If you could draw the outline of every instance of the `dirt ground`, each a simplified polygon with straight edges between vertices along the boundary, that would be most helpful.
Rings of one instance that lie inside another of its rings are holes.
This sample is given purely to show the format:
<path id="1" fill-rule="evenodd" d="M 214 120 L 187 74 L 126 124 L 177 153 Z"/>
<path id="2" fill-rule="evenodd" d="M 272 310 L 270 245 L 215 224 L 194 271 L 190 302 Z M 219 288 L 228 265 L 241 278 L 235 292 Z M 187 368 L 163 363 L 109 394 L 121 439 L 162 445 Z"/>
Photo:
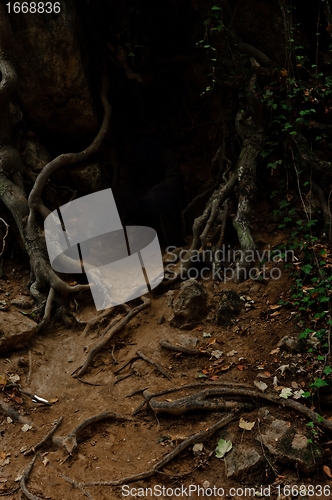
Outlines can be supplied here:
<path id="1" fill-rule="evenodd" d="M 62 415 L 64 420 L 55 435 L 64 436 L 86 419 L 105 411 L 114 412 L 128 417 L 143 401 L 142 391 L 129 398 L 132 392 L 148 388 L 151 392 L 192 383 L 201 384 L 202 388 L 213 381 L 247 385 L 253 389 L 255 380 L 263 380 L 274 395 L 273 380 L 277 374 L 280 386 L 308 388 L 308 372 L 296 368 L 306 363 L 302 353 L 290 353 L 282 349 L 271 354 L 284 334 L 298 336 L 300 329 L 290 309 L 274 307 L 289 289 L 292 279 L 280 262 L 281 279 L 262 282 L 248 280 L 240 284 L 216 282 L 210 279 L 203 282 L 208 294 L 210 312 L 214 311 L 222 290 L 231 288 L 244 297 L 246 306 L 229 326 L 216 326 L 210 315 L 192 330 L 181 330 L 170 326 L 171 311 L 165 294 L 151 296 L 151 305 L 132 320 L 95 359 L 80 382 L 71 375 L 84 361 L 88 352 L 96 343 L 100 332 L 112 320 L 108 317 L 100 326 L 83 335 L 84 326 L 68 330 L 60 326 L 47 330 L 34 339 L 28 349 L 5 354 L 0 359 L 0 375 L 18 374 L 23 389 L 53 402 L 51 407 L 35 403 L 22 393 L 22 401 L 10 400 L 4 391 L 0 396 L 33 425 L 26 433 L 22 431 L 23 425 L 2 416 L 0 420 L 0 448 L 3 465 L 0 469 L 0 494 L 15 500 L 25 498 L 19 487 L 19 479 L 31 460 L 24 452 L 43 438 Z M 77 451 L 72 456 L 50 440 L 41 449 L 27 482 L 28 491 L 40 498 L 57 500 L 69 498 L 73 500 L 89 497 L 98 500 L 125 498 L 175 498 L 188 496 L 189 485 L 224 488 L 224 494 L 235 499 L 254 497 L 277 499 L 284 485 L 305 484 L 331 485 L 318 466 L 316 474 L 308 477 L 282 463 L 277 464 L 273 473 L 267 457 L 263 466 L 238 480 L 228 478 L 224 459 L 216 459 L 214 451 L 222 432 L 218 431 L 204 442 L 204 450 L 196 455 L 190 446 L 152 477 L 130 484 L 127 488 L 104 486 L 84 486 L 85 492 L 68 482 L 68 478 L 80 483 L 116 480 L 151 469 L 155 463 L 188 437 L 209 427 L 222 418 L 223 412 L 192 412 L 179 416 L 164 414 L 156 415 L 146 406 L 129 421 L 105 420 L 91 425 L 79 434 Z M 7 280 L 0 283 L 0 300 L 13 298 L 19 294 L 28 294 L 26 286 L 28 279 L 17 262 L 6 269 Z M 160 347 L 159 340 L 164 339 L 173 344 L 189 342 L 191 337 L 201 349 L 212 347 L 224 353 L 221 360 L 170 352 Z M 306 419 L 282 406 L 269 405 L 258 401 L 255 410 L 242 415 L 246 421 L 256 421 L 261 407 L 268 407 L 274 417 L 305 426 Z M 227 428 L 233 437 L 233 447 L 241 447 L 253 441 L 259 431 L 257 423 L 251 431 L 240 429 L 236 418 Z M 172 377 L 170 381 L 142 359 L 135 360 L 116 375 L 114 371 L 135 356 L 138 349 L 170 371 Z M 74 312 L 83 321 L 93 318 L 96 313 L 91 303 Z M 256 235 L 256 239 L 269 239 L 273 246 L 285 239 L 285 232 L 272 235 Z M 164 486 L 164 490 L 155 490 L 153 494 L 139 489 L 130 492 L 129 488 L 151 488 L 157 485 Z M 283 374 L 276 369 L 288 363 L 295 368 Z M 175 399 L 190 392 L 183 391 L 162 398 Z M 326 498 L 322 495 L 298 496 L 298 498 Z M 182 487 L 185 493 L 177 496 L 174 489 Z M 202 498 L 192 490 L 190 498 Z M 211 498 L 224 498 L 220 491 Z M 243 490 L 250 485 L 254 490 Z M 293 496 L 279 498 L 297 498 Z"/>

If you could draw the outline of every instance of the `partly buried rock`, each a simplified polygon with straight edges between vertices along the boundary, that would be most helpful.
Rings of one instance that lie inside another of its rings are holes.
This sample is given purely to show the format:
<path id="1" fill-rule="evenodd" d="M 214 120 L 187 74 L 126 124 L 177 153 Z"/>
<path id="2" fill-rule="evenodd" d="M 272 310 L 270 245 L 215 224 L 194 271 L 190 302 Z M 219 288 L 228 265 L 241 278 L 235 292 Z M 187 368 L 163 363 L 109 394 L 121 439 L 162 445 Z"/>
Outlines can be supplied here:
<path id="1" fill-rule="evenodd" d="M 263 460 L 261 456 L 255 448 L 245 448 L 242 446 L 239 448 L 235 448 L 229 453 L 225 459 L 226 464 L 227 476 L 236 479 L 243 479 L 245 475 L 250 471 L 251 475 L 254 469 L 259 468 Z"/>
<path id="2" fill-rule="evenodd" d="M 33 335 L 36 329 L 37 325 L 35 322 L 18 312 L 11 311 L 9 312 L 4 312 L 0 311 L 0 353 L 2 353 L 24 347 Z"/>
<path id="3" fill-rule="evenodd" d="M 301 352 L 303 349 L 305 344 L 304 344 L 303 340 L 294 338 L 294 337 L 285 336 L 278 342 L 277 347 L 282 347 L 292 352 Z"/>
<path id="4" fill-rule="evenodd" d="M 314 443 L 309 441 L 306 435 L 299 432 L 288 422 L 277 419 L 271 422 L 265 429 L 260 436 L 257 436 L 257 440 L 261 442 L 278 461 L 295 465 L 298 469 L 306 474 L 312 473 L 322 458 L 322 454 L 320 448 Z"/>
<path id="5" fill-rule="evenodd" d="M 171 305 L 174 314 L 170 321 L 171 326 L 177 327 L 183 329 L 190 329 L 197 325 L 207 314 L 208 310 L 207 305 L 207 295 L 203 285 L 196 281 L 196 280 L 192 278 L 181 284 L 178 296 L 172 300 Z"/>
<path id="6" fill-rule="evenodd" d="M 217 308 L 216 321 L 218 325 L 222 325 L 230 323 L 233 318 L 238 315 L 242 307 L 242 302 L 240 297 L 233 289 L 227 289 L 222 291 L 220 300 Z"/>

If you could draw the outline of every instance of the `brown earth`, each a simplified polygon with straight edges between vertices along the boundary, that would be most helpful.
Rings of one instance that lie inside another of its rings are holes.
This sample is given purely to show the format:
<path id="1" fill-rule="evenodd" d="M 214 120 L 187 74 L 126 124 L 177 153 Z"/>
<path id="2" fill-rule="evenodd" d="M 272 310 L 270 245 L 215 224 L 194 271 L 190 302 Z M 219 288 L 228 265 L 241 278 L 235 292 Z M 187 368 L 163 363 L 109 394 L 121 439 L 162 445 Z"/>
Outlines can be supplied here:
<path id="1" fill-rule="evenodd" d="M 0 375 L 19 374 L 22 389 L 49 400 L 56 400 L 50 407 L 37 404 L 23 394 L 23 403 L 9 398 L 10 390 L 0 396 L 32 423 L 32 428 L 23 433 L 21 423 L 11 422 L 3 415 L 0 420 L 0 458 L 8 463 L 0 469 L 0 494 L 16 500 L 25 498 L 20 490 L 8 495 L 20 485 L 15 481 L 28 466 L 32 457 L 22 455 L 24 451 L 40 441 L 50 430 L 55 420 L 63 416 L 63 423 L 55 434 L 64 436 L 85 419 L 105 411 L 113 411 L 128 417 L 143 401 L 142 392 L 127 398 L 132 392 L 147 388 L 152 392 L 196 382 L 204 388 L 210 380 L 247 385 L 254 389 L 253 381 L 259 380 L 268 384 L 268 392 L 275 393 L 273 378 L 277 374 L 280 386 L 289 387 L 296 382 L 299 388 L 307 388 L 309 380 L 305 367 L 305 354 L 280 350 L 271 354 L 280 339 L 286 335 L 295 336 L 301 331 L 290 309 L 274 307 L 290 288 L 292 280 L 283 263 L 279 263 L 282 273 L 280 279 L 261 282 L 249 280 L 240 284 L 204 281 L 209 301 L 209 312 L 214 311 L 222 289 L 231 288 L 244 297 L 247 305 L 229 326 L 218 326 L 207 318 L 192 330 L 186 331 L 171 327 L 168 320 L 172 315 L 165 295 L 151 297 L 151 305 L 131 321 L 96 358 L 81 382 L 70 375 L 84 362 L 87 353 L 96 343 L 101 330 L 111 321 L 108 317 L 98 329 L 92 329 L 86 337 L 82 335 L 83 329 L 66 329 L 60 326 L 48 330 L 36 337 L 27 349 L 2 355 L 0 359 Z M 91 425 L 78 435 L 78 450 L 70 457 L 64 448 L 49 442 L 40 449 L 43 461 L 38 456 L 27 482 L 28 490 L 38 497 L 58 500 L 70 497 L 74 500 L 85 498 L 85 493 L 64 479 L 61 474 L 79 483 L 116 480 L 148 470 L 185 438 L 210 426 L 222 418 L 222 412 L 192 412 L 179 417 L 163 414 L 155 415 L 146 406 L 129 422 L 107 420 Z M 191 446 L 151 478 L 130 484 L 129 488 L 143 488 L 163 485 L 168 488 L 195 485 L 203 487 L 232 488 L 271 486 L 270 495 L 260 497 L 278 499 L 277 486 L 300 484 L 330 485 L 319 466 L 314 476 L 309 477 L 282 463 L 274 464 L 275 472 L 271 472 L 268 455 L 264 454 L 264 460 L 259 469 L 238 480 L 227 478 L 225 460 L 216 458 L 214 451 L 221 434 L 220 430 L 205 441 L 203 451 L 195 456 Z M 25 270 L 17 263 L 5 269 L 8 280 L 1 282 L 0 300 L 10 300 L 20 294 L 27 294 Z M 222 362 L 205 357 L 174 353 L 160 348 L 159 340 L 164 339 L 173 344 L 182 343 L 184 338 L 197 339 L 197 348 L 223 350 Z M 282 419 L 304 428 L 306 421 L 302 416 L 281 406 L 268 405 L 258 401 L 255 410 L 242 415 L 245 420 L 257 422 L 259 409 L 268 406 L 273 417 Z M 240 450 L 254 442 L 259 429 L 259 420 L 251 431 L 240 430 L 238 417 L 226 429 L 233 437 L 233 446 Z M 127 490 L 108 486 L 84 487 L 92 498 L 100 500 L 124 498 Z M 113 371 L 133 357 L 138 349 L 171 372 L 173 378 L 169 381 L 151 365 L 141 359 L 134 361 L 116 376 Z M 288 236 L 281 233 L 256 235 L 256 238 L 275 246 Z M 75 314 L 83 321 L 93 318 L 96 313 L 92 304 L 79 307 Z M 283 375 L 276 369 L 286 364 L 292 368 Z M 142 498 L 157 498 L 138 489 L 137 495 Z M 183 391 L 169 396 L 173 400 L 190 393 Z M 165 492 L 159 498 L 178 498 Z M 233 498 L 246 498 L 245 493 L 240 491 Z M 329 445 L 325 447 L 325 457 L 331 456 Z M 128 378 L 118 382 L 119 377 L 129 374 Z M 312 495 L 303 498 L 326 498 Z M 161 315 L 167 320 L 161 324 Z M 194 492 L 190 498 L 199 498 Z"/>

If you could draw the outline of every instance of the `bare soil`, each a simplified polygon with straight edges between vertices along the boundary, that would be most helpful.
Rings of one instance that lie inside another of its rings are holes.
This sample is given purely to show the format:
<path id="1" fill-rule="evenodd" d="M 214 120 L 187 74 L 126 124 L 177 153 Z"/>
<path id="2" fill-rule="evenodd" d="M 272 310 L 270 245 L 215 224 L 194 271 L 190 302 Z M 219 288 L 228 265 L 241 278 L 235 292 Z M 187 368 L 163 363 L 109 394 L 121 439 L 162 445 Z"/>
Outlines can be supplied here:
<path id="1" fill-rule="evenodd" d="M 290 353 L 284 350 L 271 354 L 284 334 L 297 336 L 300 331 L 291 310 L 273 308 L 289 289 L 292 280 L 281 262 L 282 274 L 280 279 L 263 282 L 249 280 L 240 284 L 203 281 L 209 297 L 209 311 L 215 310 L 221 290 L 232 288 L 252 302 L 229 326 L 218 326 L 208 319 L 189 331 L 172 328 L 168 321 L 171 315 L 166 296 L 151 296 L 151 306 L 132 320 L 96 358 L 81 382 L 70 375 L 84 362 L 87 352 L 95 345 L 101 330 L 110 322 L 109 318 L 98 328 L 91 330 L 86 337 L 82 335 L 83 328 L 66 329 L 61 326 L 47 330 L 35 338 L 28 349 L 3 355 L 0 359 L 0 375 L 19 374 L 21 388 L 48 400 L 56 401 L 50 407 L 37 404 L 24 394 L 22 403 L 11 400 L 4 393 L 0 396 L 32 423 L 31 430 L 23 432 L 21 423 L 9 422 L 5 415 L 0 420 L 0 449 L 2 459 L 8 458 L 9 462 L 0 469 L 0 494 L 16 500 L 25 498 L 20 490 L 8 495 L 20 485 L 17 481 L 31 460 L 31 456 L 24 456 L 23 451 L 39 442 L 52 427 L 55 420 L 63 416 L 63 423 L 55 434 L 64 436 L 85 419 L 105 411 L 112 411 L 128 416 L 142 403 L 143 397 L 141 393 L 128 397 L 134 391 L 147 388 L 152 392 L 196 382 L 204 386 L 211 380 L 248 385 L 253 388 L 255 379 L 265 382 L 274 394 L 273 379 L 276 374 L 281 385 L 287 387 L 296 382 L 300 388 L 308 387 L 308 376 L 305 368 L 298 373 L 298 367 L 305 366 L 304 353 Z M 91 425 L 78 435 L 78 450 L 71 458 L 64 449 L 49 442 L 40 449 L 43 461 L 38 457 L 27 482 L 28 490 L 38 497 L 57 500 L 68 498 L 73 500 L 85 498 L 84 492 L 66 481 L 60 474 L 79 482 L 109 481 L 123 478 L 149 469 L 184 439 L 212 425 L 222 417 L 222 412 L 192 412 L 178 417 L 165 414 L 156 415 L 146 406 L 129 422 L 107 420 Z M 130 488 L 143 488 L 163 485 L 168 488 L 187 487 L 191 484 L 229 489 L 253 486 L 259 492 L 261 485 L 271 485 L 270 495 L 261 498 L 278 498 L 277 486 L 288 484 L 330 484 L 319 467 L 314 477 L 305 477 L 282 463 L 276 465 L 276 471 L 272 473 L 267 457 L 263 467 L 239 481 L 228 479 L 224 460 L 215 457 L 214 451 L 221 431 L 204 442 L 204 451 L 196 456 L 191 446 L 151 478 L 130 484 Z M 223 351 L 222 361 L 169 352 L 159 346 L 160 339 L 165 339 L 173 344 L 182 343 L 184 336 L 198 340 L 197 347 L 203 349 L 213 345 L 214 349 Z M 26 284 L 28 278 L 18 264 L 6 268 L 8 280 L 1 282 L 0 300 L 13 298 L 20 293 L 27 293 Z M 233 446 L 241 447 L 254 441 L 259 430 L 256 424 L 252 431 L 240 430 L 237 419 L 227 427 L 233 438 Z M 92 486 L 84 488 L 93 498 L 100 500 L 124 498 L 125 491 L 121 487 Z M 140 359 L 133 362 L 117 375 L 113 372 L 125 362 L 135 356 L 137 349 L 168 369 L 172 375 L 172 381 L 165 378 L 151 365 Z M 275 417 L 305 426 L 305 419 L 285 408 L 270 405 L 269 409 Z M 96 313 L 92 304 L 77 309 L 76 314 L 82 321 L 93 318 Z M 274 245 L 286 238 L 284 232 L 271 235 L 261 235 L 261 240 L 268 239 Z M 257 420 L 259 406 L 268 406 L 262 402 L 255 411 L 242 416 L 249 421 Z M 293 367 L 282 375 L 277 368 L 288 363 Z M 189 393 L 184 391 L 168 397 L 174 399 Z M 142 498 L 156 498 L 145 494 L 140 489 L 137 494 Z M 115 383 L 119 377 L 129 374 L 129 377 Z M 166 493 L 159 498 L 177 498 Z M 247 498 L 243 492 L 232 498 Z M 329 446 L 325 446 L 325 455 L 329 457 Z M 159 325 L 161 316 L 167 320 Z M 198 378 L 206 373 L 207 378 Z M 195 493 L 190 498 L 199 498 Z"/>

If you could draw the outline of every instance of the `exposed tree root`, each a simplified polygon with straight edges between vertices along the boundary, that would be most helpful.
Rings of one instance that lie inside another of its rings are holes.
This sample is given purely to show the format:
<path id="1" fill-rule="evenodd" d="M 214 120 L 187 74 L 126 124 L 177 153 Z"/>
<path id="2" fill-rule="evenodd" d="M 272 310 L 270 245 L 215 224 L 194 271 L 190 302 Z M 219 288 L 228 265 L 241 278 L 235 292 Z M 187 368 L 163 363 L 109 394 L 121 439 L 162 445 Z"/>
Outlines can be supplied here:
<path id="1" fill-rule="evenodd" d="M 140 351 L 137 351 L 136 354 L 142 359 L 152 365 L 163 375 L 170 380 L 172 379 L 172 376 L 168 370 L 167 370 L 162 366 L 156 362 L 149 358 L 144 354 Z"/>
<path id="2" fill-rule="evenodd" d="M 216 394 L 213 388 L 207 389 L 186 397 L 173 401 L 158 401 L 154 398 L 151 395 L 148 391 L 144 391 L 142 395 L 146 398 L 149 398 L 149 405 L 156 414 L 161 413 L 167 413 L 179 416 L 193 410 L 224 411 L 234 410 L 239 411 L 251 411 L 255 406 L 251 403 L 242 403 L 235 401 L 222 401 L 224 400 L 213 401 L 206 399 L 210 396 Z"/>
<path id="3" fill-rule="evenodd" d="M 51 430 L 47 433 L 45 437 L 35 445 L 34 445 L 28 450 L 24 452 L 24 456 L 26 456 L 36 452 L 36 450 L 40 448 L 52 437 L 54 433 L 60 426 L 63 420 L 63 416 L 62 416 L 57 420 L 56 420 Z"/>
<path id="4" fill-rule="evenodd" d="M 144 302 L 138 306 L 134 308 L 129 310 L 128 314 L 120 321 L 113 327 L 113 323 L 105 329 L 102 333 L 102 339 L 89 353 L 86 360 L 83 365 L 83 366 L 79 368 L 77 373 L 71 375 L 76 378 L 81 378 L 82 376 L 87 370 L 94 358 L 101 349 L 109 342 L 112 337 L 126 326 L 130 320 L 134 317 L 139 313 L 150 305 L 150 300 L 142 295 L 141 300 Z"/>
<path id="5" fill-rule="evenodd" d="M 49 462 L 49 465 L 55 470 L 57 474 L 67 482 L 81 491 L 82 491 L 83 494 L 91 500 L 94 500 L 92 496 L 76 481 L 71 478 L 70 478 L 59 471 L 53 466 L 51 462 Z"/>
<path id="6" fill-rule="evenodd" d="M 256 158 L 261 150 L 263 138 L 263 130 L 261 124 L 262 117 L 260 116 L 261 106 L 255 92 L 258 64 L 255 59 L 251 59 L 252 75 L 246 86 L 247 104 L 238 113 L 236 119 L 236 127 L 238 134 L 242 141 L 242 148 L 235 169 L 228 180 L 223 176 L 225 183 L 220 185 L 210 198 L 202 215 L 195 219 L 193 227 L 193 242 L 181 265 L 181 274 L 186 273 L 191 265 L 191 260 L 195 252 L 201 248 L 206 249 L 209 235 L 220 212 L 220 208 L 224 205 L 224 216 L 220 232 L 219 241 L 216 250 L 220 247 L 224 237 L 225 227 L 228 211 L 228 204 L 224 204 L 238 183 L 238 206 L 236 215 L 233 221 L 233 225 L 237 232 L 243 256 L 237 264 L 237 271 L 234 279 L 239 282 L 246 278 L 246 271 L 247 265 L 245 256 L 256 249 L 250 230 L 250 220 L 251 206 L 254 199 L 256 171 Z"/>
<path id="7" fill-rule="evenodd" d="M 135 415 L 148 403 L 151 398 L 153 398 L 174 392 L 177 392 L 185 389 L 202 388 L 202 386 L 207 386 L 211 387 L 215 386 L 219 387 L 221 386 L 230 388 L 237 387 L 243 387 L 243 384 L 239 384 L 233 383 L 235 384 L 228 383 L 224 384 L 219 382 L 212 382 L 208 384 L 196 383 L 188 384 L 181 386 L 163 390 L 155 393 L 152 393 L 148 396 L 145 399 L 139 406 L 136 410 L 133 411 L 132 415 Z M 146 389 L 142 389 L 144 390 L 137 391 L 133 394 L 127 397 L 130 397 L 138 392 L 142 392 Z M 247 387 L 250 388 L 250 386 Z"/>
<path id="8" fill-rule="evenodd" d="M 226 395 L 241 396 L 265 400 L 275 404 L 288 407 L 304 415 L 316 425 L 324 429 L 331 431 L 332 429 L 332 422 L 326 419 L 322 418 L 319 414 L 300 403 L 291 399 L 283 399 L 271 394 L 266 394 L 242 387 L 218 387 L 208 389 L 207 396 L 216 396 Z M 131 414 L 135 415 L 141 408 L 144 404 L 151 401 L 151 399 L 159 395 L 181 390 L 181 388 L 174 389 L 170 389 L 154 394 L 149 393 L 146 397 L 146 401 L 136 410 Z M 182 411 L 186 398 L 179 399 L 178 411 Z M 176 406 L 176 401 L 172 407 L 172 411 L 177 411 Z M 182 386 L 182 388 L 189 388 L 189 386 Z M 164 407 L 167 408 L 167 405 L 163 402 Z M 203 405 L 199 408 L 203 410 Z M 208 404 L 206 409 L 210 409 Z M 158 404 L 156 406 L 158 409 Z"/>
<path id="9" fill-rule="evenodd" d="M 82 422 L 76 427 L 66 436 L 53 436 L 53 443 L 66 449 L 69 455 L 71 455 L 76 451 L 77 447 L 77 437 L 78 433 L 90 425 L 103 420 L 107 419 L 111 419 L 119 421 L 134 421 L 131 417 L 121 415 L 117 413 L 113 412 L 104 412 L 97 415 L 90 417 Z"/>
<path id="10" fill-rule="evenodd" d="M 197 349 L 191 348 L 186 347 L 181 345 L 175 345 L 170 343 L 166 340 L 162 338 L 159 342 L 160 346 L 168 350 L 180 353 L 184 353 L 190 355 L 196 355 L 196 356 L 200 355 L 209 357 L 212 355 L 211 354 L 205 351 L 201 351 Z"/>
<path id="11" fill-rule="evenodd" d="M 111 481 L 100 481 L 85 483 L 81 483 L 81 486 L 118 486 L 124 484 L 126 484 L 148 478 L 155 474 L 163 467 L 171 461 L 184 450 L 194 443 L 202 441 L 227 425 L 235 418 L 237 412 L 232 412 L 223 417 L 223 418 L 206 430 L 196 433 L 185 440 L 181 443 L 173 450 L 162 459 L 155 464 L 153 468 L 147 471 L 134 475 L 117 480 Z"/>
<path id="12" fill-rule="evenodd" d="M 89 285 L 77 285 L 72 287 L 63 281 L 52 269 L 48 260 L 44 235 L 37 217 L 38 213 L 44 220 L 51 211 L 43 205 L 42 194 L 47 181 L 54 172 L 60 168 L 85 161 L 99 149 L 109 129 L 111 110 L 107 97 L 108 87 L 108 82 L 105 78 L 102 83 L 101 98 L 104 110 L 104 117 L 99 131 L 92 143 L 83 151 L 76 153 L 69 153 L 60 155 L 47 164 L 38 175 L 27 200 L 21 179 L 21 157 L 19 151 L 11 144 L 13 127 L 11 122 L 9 109 L 10 97 L 15 91 L 18 79 L 11 58 L 12 36 L 9 23 L 4 7 L 0 4 L 0 70 L 1 76 L 0 91 L 0 198 L 12 214 L 20 233 L 21 238 L 30 260 L 30 264 L 34 282 L 30 289 L 32 296 L 36 299 L 38 304 L 42 304 L 45 299 L 41 289 L 49 288 L 44 317 L 38 328 L 38 332 L 50 322 L 52 301 L 57 293 L 64 301 L 69 294 L 89 289 Z M 71 261 L 73 271 L 75 268 L 75 262 Z"/>
<path id="13" fill-rule="evenodd" d="M 28 466 L 23 473 L 20 483 L 20 486 L 23 493 L 29 500 L 44 500 L 39 497 L 36 496 L 29 492 L 26 486 L 26 481 L 28 481 L 29 476 L 32 469 L 36 460 L 37 456 L 35 455 L 32 459 Z"/>
<path id="14" fill-rule="evenodd" d="M 115 308 L 110 308 L 105 310 L 100 314 L 96 316 L 90 320 L 86 322 L 86 325 L 82 333 L 82 336 L 87 336 L 87 335 L 92 328 L 94 326 L 98 323 L 101 322 L 106 319 L 109 315 L 113 313 L 114 309 Z"/>

